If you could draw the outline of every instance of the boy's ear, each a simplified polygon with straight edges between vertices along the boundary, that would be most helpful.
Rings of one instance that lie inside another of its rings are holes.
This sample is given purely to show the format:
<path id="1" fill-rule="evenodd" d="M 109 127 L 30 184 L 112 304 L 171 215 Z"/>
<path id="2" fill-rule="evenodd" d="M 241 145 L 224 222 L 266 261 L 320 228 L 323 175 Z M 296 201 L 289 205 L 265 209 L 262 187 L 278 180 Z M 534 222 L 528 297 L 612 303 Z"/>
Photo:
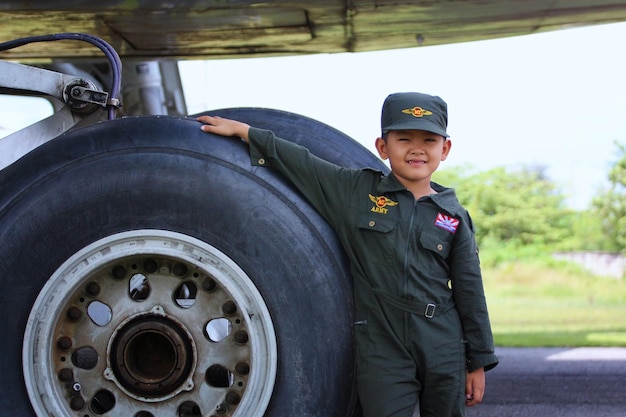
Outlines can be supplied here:
<path id="1" fill-rule="evenodd" d="M 385 140 L 380 137 L 378 137 L 375 142 L 375 146 L 379 154 L 380 158 L 384 160 L 388 159 L 387 144 Z"/>
<path id="2" fill-rule="evenodd" d="M 447 158 L 451 149 L 452 145 L 451 141 L 449 138 L 445 140 L 443 146 L 443 150 L 441 158 L 441 161 L 445 161 Z"/>

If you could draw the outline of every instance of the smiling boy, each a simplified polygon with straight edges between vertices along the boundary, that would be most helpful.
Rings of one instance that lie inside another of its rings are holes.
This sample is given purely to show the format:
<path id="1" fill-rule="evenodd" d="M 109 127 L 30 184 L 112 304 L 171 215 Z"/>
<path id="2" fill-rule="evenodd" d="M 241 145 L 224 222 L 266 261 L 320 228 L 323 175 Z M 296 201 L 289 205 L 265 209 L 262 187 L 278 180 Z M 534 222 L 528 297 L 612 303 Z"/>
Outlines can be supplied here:
<path id="1" fill-rule="evenodd" d="M 238 121 L 208 116 L 199 117 L 203 131 L 226 136 L 238 136 L 250 144 L 251 164 L 273 167 L 285 175 L 306 197 L 335 230 L 350 260 L 350 269 L 353 277 L 356 316 L 355 327 L 358 390 L 365 417 L 411 417 L 417 403 L 422 417 L 459 417 L 465 415 L 465 408 L 482 402 L 485 388 L 485 371 L 497 365 L 489 319 L 484 294 L 473 225 L 467 212 L 459 203 L 453 190 L 432 182 L 430 178 L 452 149 L 447 131 L 447 105 L 441 98 L 421 93 L 397 93 L 389 95 L 383 105 L 381 120 L 382 136 L 376 139 L 376 148 L 381 158 L 389 161 L 392 172 L 388 175 L 369 169 L 350 169 L 337 166 L 314 156 L 305 148 L 277 137 L 270 131 L 258 129 Z"/>

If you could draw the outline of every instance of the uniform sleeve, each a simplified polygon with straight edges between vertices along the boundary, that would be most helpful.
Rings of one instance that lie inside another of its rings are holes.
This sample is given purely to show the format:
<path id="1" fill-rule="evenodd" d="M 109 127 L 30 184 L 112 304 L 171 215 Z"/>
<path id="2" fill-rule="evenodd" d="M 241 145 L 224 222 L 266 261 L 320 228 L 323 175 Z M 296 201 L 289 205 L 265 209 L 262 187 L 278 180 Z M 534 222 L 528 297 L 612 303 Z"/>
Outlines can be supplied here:
<path id="1" fill-rule="evenodd" d="M 463 227 L 459 228 L 459 233 L 456 237 L 449 264 L 455 302 L 462 324 L 465 338 L 467 342 L 467 352 L 468 368 L 469 372 L 483 367 L 488 370 L 494 367 L 499 363 L 494 351 L 494 344 L 484 291 L 476 242 L 471 221 L 468 215 L 464 217 Z"/>
<path id="2" fill-rule="evenodd" d="M 250 156 L 252 165 L 271 167 L 282 173 L 287 179 L 291 181 L 324 218 L 334 227 L 338 221 L 337 217 L 342 211 L 340 207 L 346 204 L 349 193 L 353 188 L 352 184 L 357 171 L 335 165 L 312 154 L 307 148 L 280 138 L 270 131 L 256 128 L 250 128 L 249 133 Z"/>

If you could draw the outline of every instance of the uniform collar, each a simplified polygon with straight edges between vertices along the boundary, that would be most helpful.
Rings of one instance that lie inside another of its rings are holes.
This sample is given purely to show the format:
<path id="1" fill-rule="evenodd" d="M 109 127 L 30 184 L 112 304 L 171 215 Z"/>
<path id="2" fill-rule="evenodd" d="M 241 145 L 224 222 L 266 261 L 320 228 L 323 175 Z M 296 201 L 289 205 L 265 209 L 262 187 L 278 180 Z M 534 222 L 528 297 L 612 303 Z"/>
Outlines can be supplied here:
<path id="1" fill-rule="evenodd" d="M 465 211 L 459 202 L 454 189 L 445 187 L 431 181 L 431 187 L 438 193 L 426 197 L 429 198 L 436 204 L 441 208 L 454 215 L 461 215 Z"/>
<path id="2" fill-rule="evenodd" d="M 397 179 L 391 172 L 389 174 L 384 176 L 379 183 L 377 187 L 377 190 L 380 194 L 384 194 L 386 192 L 392 192 L 405 191 L 406 189 Z"/>
<path id="3" fill-rule="evenodd" d="M 431 186 L 437 193 L 422 198 L 425 199 L 429 199 L 442 209 L 453 215 L 461 215 L 464 211 L 457 199 L 454 189 L 445 187 L 434 182 L 431 182 Z M 377 187 L 377 191 L 380 195 L 391 192 L 403 192 L 408 190 L 401 184 L 393 174 L 392 172 L 382 178 Z"/>

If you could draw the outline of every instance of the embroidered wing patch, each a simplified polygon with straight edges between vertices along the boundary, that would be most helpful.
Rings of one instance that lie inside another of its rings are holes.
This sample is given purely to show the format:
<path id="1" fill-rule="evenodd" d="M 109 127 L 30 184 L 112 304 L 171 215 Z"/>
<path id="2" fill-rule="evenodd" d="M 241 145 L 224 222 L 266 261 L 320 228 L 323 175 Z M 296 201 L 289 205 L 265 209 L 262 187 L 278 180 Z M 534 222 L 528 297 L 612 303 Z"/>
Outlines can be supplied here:
<path id="1" fill-rule="evenodd" d="M 369 196 L 370 200 L 375 204 L 370 211 L 377 213 L 383 214 L 387 214 L 389 210 L 387 207 L 397 206 L 399 203 L 392 200 L 384 196 L 374 196 L 370 193 Z"/>
<path id="2" fill-rule="evenodd" d="M 369 196 L 370 200 L 376 204 L 376 206 L 383 208 L 387 206 L 395 206 L 399 203 L 392 200 L 391 200 L 384 196 L 374 196 L 370 193 Z"/>
<path id="3" fill-rule="evenodd" d="M 435 222 L 435 226 L 442 228 L 446 230 L 451 233 L 455 233 L 459 224 L 459 220 L 439 212 L 437 215 Z"/>

